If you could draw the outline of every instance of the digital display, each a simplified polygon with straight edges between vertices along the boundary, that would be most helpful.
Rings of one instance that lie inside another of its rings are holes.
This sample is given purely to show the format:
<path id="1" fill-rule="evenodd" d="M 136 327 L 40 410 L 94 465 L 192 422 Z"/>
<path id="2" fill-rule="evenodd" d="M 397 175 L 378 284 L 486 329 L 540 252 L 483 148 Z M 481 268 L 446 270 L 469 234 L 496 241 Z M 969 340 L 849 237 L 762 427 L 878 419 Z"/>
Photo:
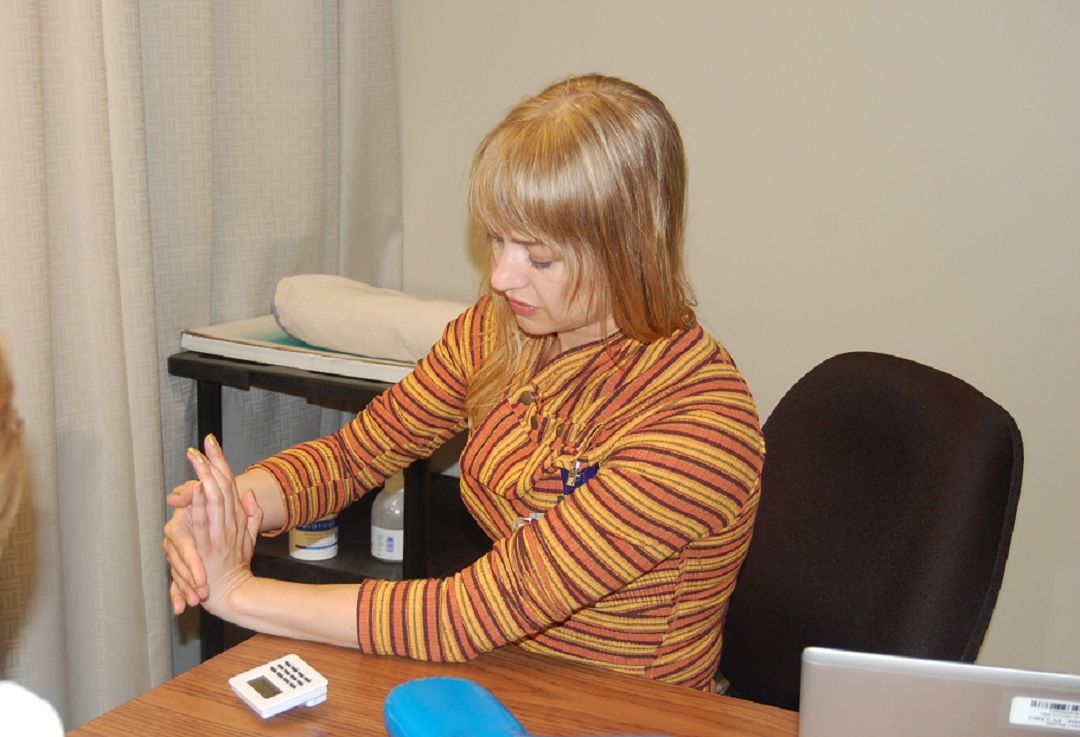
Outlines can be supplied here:
<path id="1" fill-rule="evenodd" d="M 248 684 L 260 695 L 264 698 L 270 699 L 282 692 L 268 679 L 264 675 L 248 681 Z"/>

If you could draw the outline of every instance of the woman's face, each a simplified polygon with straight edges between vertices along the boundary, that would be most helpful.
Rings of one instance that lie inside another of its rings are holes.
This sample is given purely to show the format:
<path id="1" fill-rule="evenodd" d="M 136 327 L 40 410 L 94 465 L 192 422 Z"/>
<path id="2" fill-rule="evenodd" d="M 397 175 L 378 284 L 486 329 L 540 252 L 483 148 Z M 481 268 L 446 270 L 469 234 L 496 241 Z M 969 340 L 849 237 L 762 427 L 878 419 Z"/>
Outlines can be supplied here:
<path id="1" fill-rule="evenodd" d="M 520 328 L 528 334 L 538 336 L 555 333 L 557 353 L 604 337 L 615 329 L 609 313 L 599 314 L 589 310 L 589 289 L 596 285 L 587 281 L 573 298 L 569 299 L 566 294 L 568 276 L 566 263 L 557 258 L 550 248 L 515 233 L 503 234 L 488 235 L 492 246 L 493 268 L 490 280 L 493 290 L 506 297 Z"/>

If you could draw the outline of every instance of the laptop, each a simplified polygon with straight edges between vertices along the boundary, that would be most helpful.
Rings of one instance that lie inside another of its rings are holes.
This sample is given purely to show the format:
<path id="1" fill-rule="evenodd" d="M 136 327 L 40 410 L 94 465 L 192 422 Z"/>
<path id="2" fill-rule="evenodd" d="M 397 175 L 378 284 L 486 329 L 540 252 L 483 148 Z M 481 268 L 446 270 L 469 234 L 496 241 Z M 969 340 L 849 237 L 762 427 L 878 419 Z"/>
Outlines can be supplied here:
<path id="1" fill-rule="evenodd" d="M 1028 737 L 1080 737 L 1080 675 L 1060 674 L 811 647 L 805 650 L 802 658 L 799 737 L 997 737 L 1003 735 L 1022 735 Z"/>

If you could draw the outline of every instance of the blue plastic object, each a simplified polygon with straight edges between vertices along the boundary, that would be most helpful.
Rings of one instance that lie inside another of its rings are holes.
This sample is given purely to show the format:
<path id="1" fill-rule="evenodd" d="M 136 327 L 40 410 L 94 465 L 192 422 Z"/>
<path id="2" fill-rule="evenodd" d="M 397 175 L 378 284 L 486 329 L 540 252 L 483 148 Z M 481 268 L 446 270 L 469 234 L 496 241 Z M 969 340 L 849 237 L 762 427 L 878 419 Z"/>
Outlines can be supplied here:
<path id="1" fill-rule="evenodd" d="M 448 677 L 432 677 L 405 682 L 391 690 L 384 703 L 384 722 L 390 737 L 533 737 L 503 704 L 485 688 L 468 679 Z"/>
<path id="2" fill-rule="evenodd" d="M 422 737 L 509 736 L 527 735 L 525 728 L 494 695 L 478 684 L 470 680 L 450 677 L 434 677 L 409 681 L 394 688 L 388 695 L 384 704 L 384 721 L 390 737 Z"/>

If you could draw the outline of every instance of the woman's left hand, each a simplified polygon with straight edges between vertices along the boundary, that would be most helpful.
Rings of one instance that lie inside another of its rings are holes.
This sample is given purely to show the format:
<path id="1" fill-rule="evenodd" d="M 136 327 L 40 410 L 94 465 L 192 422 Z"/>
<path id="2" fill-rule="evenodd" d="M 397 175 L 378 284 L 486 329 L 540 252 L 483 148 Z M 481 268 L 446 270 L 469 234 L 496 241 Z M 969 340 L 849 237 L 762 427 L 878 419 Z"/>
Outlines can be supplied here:
<path id="1" fill-rule="evenodd" d="M 262 524 L 263 513 L 251 489 L 239 494 L 233 473 L 222 455 L 211 459 L 195 449 L 190 449 L 187 455 L 200 482 L 193 491 L 190 509 L 191 523 L 197 549 L 206 569 L 209 596 L 202 604 L 211 613 L 227 618 L 230 603 L 241 586 L 253 577 L 250 567 L 254 546 Z"/>

